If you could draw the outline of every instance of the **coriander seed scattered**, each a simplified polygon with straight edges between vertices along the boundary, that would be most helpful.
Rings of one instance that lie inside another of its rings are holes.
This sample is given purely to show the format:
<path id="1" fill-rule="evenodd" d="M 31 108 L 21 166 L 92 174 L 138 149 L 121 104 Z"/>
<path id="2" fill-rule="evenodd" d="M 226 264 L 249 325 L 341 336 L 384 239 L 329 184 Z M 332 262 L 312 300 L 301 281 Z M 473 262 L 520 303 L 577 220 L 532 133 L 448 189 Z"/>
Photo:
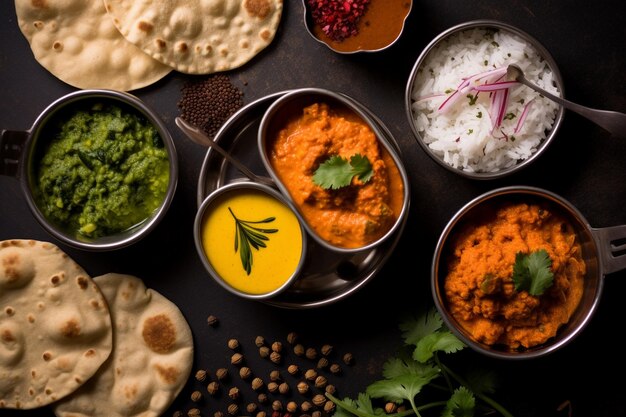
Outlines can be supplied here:
<path id="1" fill-rule="evenodd" d="M 335 406 L 334 402 L 330 401 L 326 401 L 326 402 L 323 407 L 324 411 L 327 413 L 331 413 L 335 410 Z"/>
<path id="2" fill-rule="evenodd" d="M 263 346 L 259 347 L 259 353 L 262 358 L 267 358 L 270 354 L 270 348 L 266 346 Z"/>
<path id="3" fill-rule="evenodd" d="M 272 409 L 275 411 L 281 411 L 283 408 L 282 402 L 278 400 L 276 400 L 272 402 Z"/>
<path id="4" fill-rule="evenodd" d="M 321 358 L 320 358 L 317 364 L 317 368 L 320 369 L 325 369 L 329 364 L 328 359 L 324 357 L 323 357 Z"/>
<path id="5" fill-rule="evenodd" d="M 351 365 L 353 362 L 354 361 L 353 356 L 351 353 L 347 353 L 343 355 L 343 360 L 346 365 Z"/>
<path id="6" fill-rule="evenodd" d="M 267 388 L 270 393 L 272 393 L 277 392 L 279 384 L 273 381 L 267 384 Z"/>
<path id="7" fill-rule="evenodd" d="M 299 371 L 299 369 L 298 365 L 292 364 L 288 366 L 288 372 L 292 375 L 297 375 Z"/>
<path id="8" fill-rule="evenodd" d="M 215 327 L 218 323 L 219 322 L 217 317 L 213 315 L 209 315 L 207 318 L 207 324 L 212 327 Z"/>
<path id="9" fill-rule="evenodd" d="M 391 414 L 395 413 L 397 409 L 397 405 L 393 402 L 387 402 L 384 407 L 384 409 L 387 414 Z"/>
<path id="10" fill-rule="evenodd" d="M 235 350 L 239 348 L 240 346 L 239 341 L 236 339 L 233 338 L 228 340 L 227 344 L 230 349 Z"/>
<path id="11" fill-rule="evenodd" d="M 251 385 L 251 386 L 254 391 L 256 391 L 262 388 L 264 384 L 262 379 L 258 377 L 256 377 L 252 380 Z"/>
<path id="12" fill-rule="evenodd" d="M 329 369 L 332 374 L 340 374 L 341 372 L 341 367 L 339 364 L 335 363 L 333 363 L 330 367 Z"/>
<path id="13" fill-rule="evenodd" d="M 294 401 L 289 401 L 286 406 L 286 408 L 287 412 L 292 413 L 294 413 L 298 410 L 298 406 L 296 402 Z"/>
<path id="14" fill-rule="evenodd" d="M 304 355 L 305 353 L 305 349 L 303 345 L 301 344 L 296 344 L 294 347 L 294 353 L 295 355 L 300 357 Z"/>
<path id="15" fill-rule="evenodd" d="M 238 387 L 231 387 L 228 392 L 228 396 L 233 400 L 238 400 L 240 395 L 240 391 Z"/>
<path id="16" fill-rule="evenodd" d="M 202 382 L 206 380 L 207 376 L 207 371 L 202 369 L 199 369 L 195 374 L 195 379 L 200 382 Z"/>
<path id="17" fill-rule="evenodd" d="M 265 404 L 268 403 L 269 400 L 267 394 L 263 393 L 259 393 L 257 397 L 257 401 L 261 404 Z"/>
<path id="18" fill-rule="evenodd" d="M 332 384 L 328 384 L 325 388 L 325 392 L 329 394 L 334 395 L 336 391 L 336 387 Z"/>
<path id="19" fill-rule="evenodd" d="M 281 354 L 275 351 L 272 351 L 270 354 L 270 359 L 273 363 L 278 364 L 280 363 L 282 359 Z"/>
<path id="20" fill-rule="evenodd" d="M 287 336 L 287 340 L 289 344 L 293 345 L 297 341 L 298 337 L 297 333 L 295 332 L 290 332 Z"/>
<path id="21" fill-rule="evenodd" d="M 299 381 L 297 385 L 297 391 L 301 394 L 306 394 L 309 390 L 309 385 L 305 382 L 303 381 Z"/>
<path id="22" fill-rule="evenodd" d="M 300 409 L 305 413 L 311 410 L 313 406 L 309 401 L 305 401 L 300 405 Z"/>
<path id="23" fill-rule="evenodd" d="M 255 403 L 248 403 L 246 407 L 246 411 L 250 414 L 256 412 L 257 408 L 257 404 Z"/>
<path id="24" fill-rule="evenodd" d="M 201 416 L 201 413 L 199 409 L 197 408 L 192 408 L 188 410 L 187 415 L 190 417 L 197 417 Z"/>
<path id="25" fill-rule="evenodd" d="M 326 401 L 326 397 L 324 395 L 320 394 L 316 394 L 312 399 L 313 404 L 318 407 L 323 406 Z"/>
<path id="26" fill-rule="evenodd" d="M 256 417 L 267 417 L 267 413 L 264 411 L 263 410 L 259 411 L 256 415 Z"/>
<path id="27" fill-rule="evenodd" d="M 315 387 L 318 388 L 322 388 L 326 386 L 327 382 L 327 378 L 321 375 L 318 375 L 315 380 Z"/>
<path id="28" fill-rule="evenodd" d="M 289 393 L 290 389 L 289 385 L 285 382 L 282 382 L 279 386 L 279 393 L 284 395 Z"/>
<path id="29" fill-rule="evenodd" d="M 279 353 L 282 351 L 282 344 L 280 341 L 276 341 L 272 343 L 271 347 L 272 351 Z"/>
<path id="30" fill-rule="evenodd" d="M 214 395 L 218 392 L 219 388 L 219 383 L 215 381 L 213 381 L 209 383 L 207 387 L 207 390 L 210 395 Z"/>
<path id="31" fill-rule="evenodd" d="M 202 400 L 202 394 L 201 392 L 196 390 L 197 391 L 193 391 L 191 395 L 191 400 L 194 402 L 198 402 Z"/>
<path id="32" fill-rule="evenodd" d="M 250 368 L 246 366 L 242 366 L 239 371 L 239 374 L 241 378 L 245 380 L 251 377 L 252 373 L 251 369 Z"/>
<path id="33" fill-rule="evenodd" d="M 224 380 L 228 375 L 228 370 L 225 368 L 218 368 L 216 372 L 216 376 L 218 380 Z"/>
<path id="34" fill-rule="evenodd" d="M 255 344 L 257 347 L 261 347 L 265 345 L 265 340 L 263 336 L 256 336 L 255 340 Z"/>
<path id="35" fill-rule="evenodd" d="M 230 404 L 227 409 L 228 414 L 233 415 L 233 416 L 239 413 L 239 408 L 237 404 Z"/>
<path id="36" fill-rule="evenodd" d="M 311 347 L 306 349 L 305 354 L 306 357 L 311 360 L 315 360 L 317 357 L 317 350 L 314 348 Z"/>
<path id="37" fill-rule="evenodd" d="M 320 410 L 316 410 L 311 413 L 311 417 L 322 417 L 322 414 Z"/>
<path id="38" fill-rule="evenodd" d="M 316 370 L 314 369 L 308 369 L 305 373 L 305 379 L 306 379 L 310 381 L 314 381 L 318 374 Z"/>
<path id="39" fill-rule="evenodd" d="M 216 417 L 224 417 L 224 413 L 223 412 L 218 410 L 218 411 L 215 412 L 213 416 Z"/>
<path id="40" fill-rule="evenodd" d="M 231 364 L 236 365 L 241 365 L 243 362 L 244 358 L 242 354 L 238 352 L 235 352 L 231 357 Z"/>
<path id="41" fill-rule="evenodd" d="M 282 381 L 282 377 L 279 370 L 272 370 L 270 373 L 270 380 L 275 382 L 279 382 Z"/>
<path id="42" fill-rule="evenodd" d="M 181 417 L 183 416 L 183 412 L 179 410 L 178 410 L 173 413 L 172 417 Z"/>
<path id="43" fill-rule="evenodd" d="M 328 356 L 332 353 L 333 347 L 332 345 L 326 344 L 322 346 L 321 351 L 322 355 L 327 356 Z"/>

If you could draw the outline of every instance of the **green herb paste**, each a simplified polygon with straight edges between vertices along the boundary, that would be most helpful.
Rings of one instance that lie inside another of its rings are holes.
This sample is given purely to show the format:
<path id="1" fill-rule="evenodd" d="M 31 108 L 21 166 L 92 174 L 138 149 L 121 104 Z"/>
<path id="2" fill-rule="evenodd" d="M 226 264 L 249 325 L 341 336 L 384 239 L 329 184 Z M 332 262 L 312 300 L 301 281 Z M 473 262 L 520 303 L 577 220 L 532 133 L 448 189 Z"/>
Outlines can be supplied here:
<path id="1" fill-rule="evenodd" d="M 169 162 L 167 152 L 156 128 L 143 117 L 114 105 L 96 104 L 86 111 L 80 110 L 60 122 L 58 130 L 40 159 L 37 173 L 38 205 L 48 219 L 66 228 L 71 232 L 90 238 L 95 238 L 118 233 L 140 223 L 150 216 L 161 204 L 165 196 L 169 181 Z"/>

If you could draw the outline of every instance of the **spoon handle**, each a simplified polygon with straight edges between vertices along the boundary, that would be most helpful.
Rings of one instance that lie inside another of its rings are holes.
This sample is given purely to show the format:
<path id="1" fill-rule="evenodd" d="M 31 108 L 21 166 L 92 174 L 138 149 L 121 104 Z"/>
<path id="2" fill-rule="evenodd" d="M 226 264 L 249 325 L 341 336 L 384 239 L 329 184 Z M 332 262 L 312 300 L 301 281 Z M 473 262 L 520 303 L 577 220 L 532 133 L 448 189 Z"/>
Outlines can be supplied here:
<path id="1" fill-rule="evenodd" d="M 254 173 L 238 160 L 232 156 L 225 150 L 201 131 L 198 127 L 192 125 L 180 117 L 176 117 L 175 122 L 180 129 L 194 142 L 203 146 L 210 147 L 216 151 L 228 161 L 233 164 L 236 168 L 251 180 L 257 182 L 269 184 L 273 186 L 273 182 L 257 175 Z"/>
<path id="2" fill-rule="evenodd" d="M 577 104 L 550 93 L 537 86 L 530 82 L 524 77 L 520 75 L 516 80 L 536 91 L 542 95 L 560 104 L 565 108 L 579 114 L 595 123 L 609 132 L 614 136 L 623 138 L 626 137 L 626 114 L 613 111 L 600 110 L 591 108 Z"/>

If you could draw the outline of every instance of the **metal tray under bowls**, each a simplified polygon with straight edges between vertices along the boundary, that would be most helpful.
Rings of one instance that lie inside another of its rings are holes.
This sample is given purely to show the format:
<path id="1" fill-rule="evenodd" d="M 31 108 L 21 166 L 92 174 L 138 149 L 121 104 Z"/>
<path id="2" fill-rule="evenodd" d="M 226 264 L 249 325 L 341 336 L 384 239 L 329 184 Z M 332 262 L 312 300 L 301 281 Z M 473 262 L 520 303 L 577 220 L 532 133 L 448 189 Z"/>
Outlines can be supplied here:
<path id="1" fill-rule="evenodd" d="M 373 249 L 351 254 L 338 254 L 320 246 L 311 238 L 307 239 L 308 249 L 306 262 L 301 275 L 290 288 L 273 298 L 261 301 L 267 304 L 290 309 L 300 309 L 317 307 L 335 302 L 353 293 L 363 286 L 379 272 L 393 251 L 400 238 L 408 216 L 405 216 L 403 222 L 392 237 Z M 258 99 L 244 106 L 229 118 L 213 139 L 254 172 L 263 176 L 268 176 L 260 157 L 257 144 L 257 133 L 261 119 L 267 109 L 275 100 L 289 91 L 282 91 Z M 208 149 L 200 171 L 197 193 L 198 208 L 204 199 L 213 191 L 227 184 L 238 181 L 250 181 L 216 152 Z M 379 124 L 389 143 L 401 154 L 398 144 L 384 124 L 371 111 L 355 101 L 367 113 Z"/>

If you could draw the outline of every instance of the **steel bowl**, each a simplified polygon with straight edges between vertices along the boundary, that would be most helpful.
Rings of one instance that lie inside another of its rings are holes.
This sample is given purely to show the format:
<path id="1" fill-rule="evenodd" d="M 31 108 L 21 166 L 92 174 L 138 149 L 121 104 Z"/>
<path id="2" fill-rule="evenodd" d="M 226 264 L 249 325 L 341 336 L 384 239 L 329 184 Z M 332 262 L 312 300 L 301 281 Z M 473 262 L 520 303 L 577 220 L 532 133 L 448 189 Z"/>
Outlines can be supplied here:
<path id="1" fill-rule="evenodd" d="M 320 88 L 303 88 L 290 91 L 275 100 L 267 109 L 262 117 L 258 131 L 258 147 L 263 165 L 281 191 L 296 207 L 296 211 L 308 233 L 320 246 L 337 253 L 346 254 L 368 251 L 380 245 L 394 236 L 395 232 L 401 229 L 409 210 L 410 196 L 410 186 L 404 165 L 394 146 L 387 138 L 389 133 L 384 131 L 377 119 L 365 110 L 364 106 L 346 95 Z M 274 170 L 270 158 L 271 151 L 269 145 L 270 139 L 290 117 L 301 113 L 303 108 L 316 102 L 326 102 L 332 107 L 344 108 L 355 114 L 369 126 L 376 136 L 380 145 L 390 155 L 400 174 L 403 185 L 402 208 L 393 225 L 379 238 L 365 245 L 354 248 L 341 247 L 330 243 L 319 235 L 304 218 L 303 214 L 298 208 L 286 187 Z"/>
<path id="2" fill-rule="evenodd" d="M 563 97 L 564 93 L 562 78 L 556 62 L 547 49 L 536 39 L 521 29 L 505 23 L 493 20 L 477 20 L 459 24 L 444 31 L 438 35 L 422 50 L 413 67 L 409 77 L 405 92 L 405 111 L 415 139 L 421 147 L 433 160 L 446 169 L 464 177 L 477 180 L 488 180 L 501 178 L 510 175 L 523 169 L 540 157 L 557 135 L 564 116 L 564 107 L 559 107 L 550 131 L 545 131 L 545 137 L 536 148 L 535 152 L 525 159 L 518 159 L 514 165 L 496 170 L 490 171 L 471 171 L 455 167 L 444 160 L 442 152 L 433 150 L 424 139 L 415 120 L 414 106 L 415 102 L 414 91 L 417 87 L 416 80 L 432 50 L 445 42 L 452 36 L 457 35 L 461 32 L 479 28 L 483 28 L 493 31 L 503 31 L 515 35 L 534 47 L 534 48 L 552 71 L 555 84 Z"/>
<path id="3" fill-rule="evenodd" d="M 24 130 L 2 130 L 0 138 L 0 174 L 14 177 L 20 181 L 23 194 L 33 215 L 43 228 L 55 238 L 73 247 L 89 251 L 108 251 L 126 247 L 142 239 L 151 232 L 164 217 L 174 197 L 178 178 L 178 164 L 176 148 L 170 133 L 157 113 L 137 97 L 129 93 L 111 90 L 86 89 L 73 92 L 59 98 L 47 106 L 36 119 L 31 128 Z M 167 151 L 169 160 L 169 181 L 165 197 L 157 209 L 142 222 L 117 234 L 94 238 L 79 236 L 48 220 L 38 206 L 36 195 L 35 173 L 36 169 L 35 156 L 46 144 L 45 133 L 49 131 L 57 117 L 64 112 L 71 109 L 87 108 L 95 102 L 113 103 L 129 111 L 137 113 L 156 127 Z"/>
<path id="4" fill-rule="evenodd" d="M 545 356 L 558 350 L 571 342 L 587 326 L 598 306 L 604 285 L 604 279 L 606 275 L 626 268 L 626 257 L 623 253 L 624 249 L 623 241 L 626 236 L 626 225 L 601 228 L 593 228 L 579 211 L 569 202 L 561 196 L 540 188 L 525 186 L 510 186 L 492 190 L 477 197 L 466 204 L 455 214 L 445 227 L 438 241 L 431 266 L 431 285 L 433 298 L 437 309 L 452 332 L 472 349 L 489 357 L 512 360 L 532 359 Z M 582 298 L 569 321 L 560 328 L 556 335 L 541 345 L 515 351 L 502 346 L 493 346 L 478 342 L 459 324 L 449 311 L 443 284 L 447 274 L 447 260 L 451 250 L 451 241 L 455 233 L 465 227 L 477 224 L 486 216 L 492 215 L 501 204 L 510 202 L 533 203 L 544 205 L 565 219 L 573 228 L 581 246 L 583 259 L 586 266 Z"/>

